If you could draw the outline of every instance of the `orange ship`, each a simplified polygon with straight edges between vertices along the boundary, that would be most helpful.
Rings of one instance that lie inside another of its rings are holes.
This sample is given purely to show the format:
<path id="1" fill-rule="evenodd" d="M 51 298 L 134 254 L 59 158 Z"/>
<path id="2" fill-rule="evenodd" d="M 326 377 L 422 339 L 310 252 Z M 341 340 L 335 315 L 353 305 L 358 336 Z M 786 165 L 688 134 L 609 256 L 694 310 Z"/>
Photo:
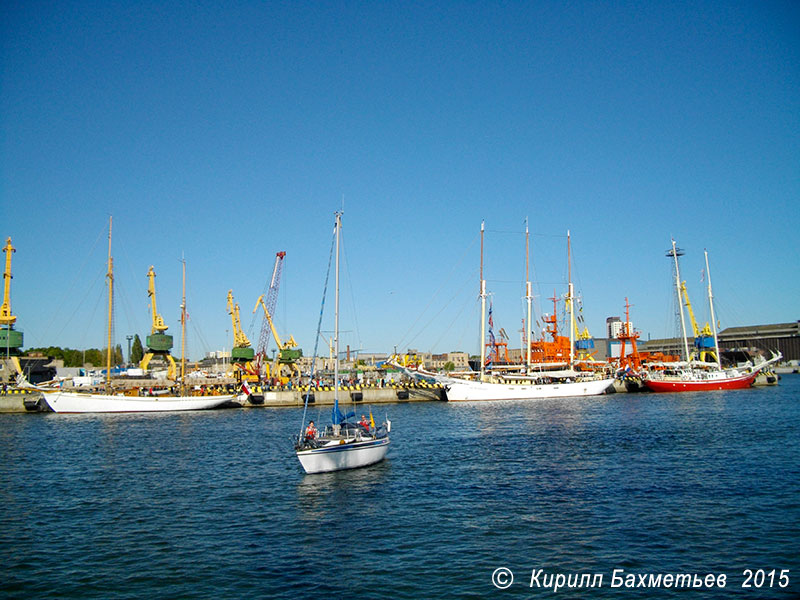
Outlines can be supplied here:
<path id="1" fill-rule="evenodd" d="M 631 372 L 635 374 L 639 372 L 643 366 L 647 367 L 649 363 L 656 363 L 675 362 L 679 361 L 679 357 L 674 355 L 670 355 L 659 352 L 639 352 L 637 346 L 637 340 L 641 335 L 630 327 L 629 307 L 630 307 L 627 296 L 625 299 L 626 314 L 626 318 L 621 331 L 617 338 L 621 341 L 620 356 L 616 360 L 620 371 L 624 373 Z M 627 353 L 626 344 L 630 344 L 631 351 Z"/>

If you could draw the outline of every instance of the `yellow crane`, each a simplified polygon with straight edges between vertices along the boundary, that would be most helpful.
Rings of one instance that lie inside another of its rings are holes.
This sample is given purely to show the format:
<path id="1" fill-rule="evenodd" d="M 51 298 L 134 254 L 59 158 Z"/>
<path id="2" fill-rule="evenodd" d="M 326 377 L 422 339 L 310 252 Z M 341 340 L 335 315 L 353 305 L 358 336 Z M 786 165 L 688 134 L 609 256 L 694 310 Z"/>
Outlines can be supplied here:
<path id="1" fill-rule="evenodd" d="M 702 330 L 698 327 L 689 298 L 686 285 L 686 281 L 681 281 L 681 291 L 683 295 L 694 333 L 695 339 L 694 338 L 695 353 L 699 352 L 699 360 L 704 363 L 707 354 L 717 363 L 719 358 L 716 356 L 713 332 L 708 322 L 706 322 Z"/>
<path id="2" fill-rule="evenodd" d="M 264 301 L 264 296 L 260 295 L 252 312 L 255 313 L 258 309 L 259 305 L 262 307 L 279 351 L 276 360 L 279 365 L 273 365 L 274 372 L 271 376 L 268 371 L 267 377 L 274 376 L 279 378 L 284 382 L 284 378 L 281 373 L 283 365 L 287 366 L 294 375 L 300 376 L 300 370 L 296 363 L 297 359 L 302 356 L 302 350 L 297 347 L 298 345 L 291 334 L 288 341 L 284 343 L 281 339 L 275 327 L 271 316 Z"/>
<path id="3" fill-rule="evenodd" d="M 12 364 L 17 373 L 22 373 L 18 357 L 23 343 L 23 332 L 15 331 L 14 327 L 17 317 L 12 314 L 11 310 L 10 291 L 12 255 L 15 250 L 9 237 L 3 250 L 5 254 L 5 268 L 3 276 L 4 282 L 3 302 L 0 308 L 0 351 Z"/>
<path id="4" fill-rule="evenodd" d="M 575 359 L 576 362 L 595 362 L 594 356 L 596 353 L 594 341 L 588 329 L 588 326 L 584 325 L 583 331 L 579 331 L 578 321 L 583 319 L 579 314 L 578 318 L 573 320 L 575 347 L 576 354 Z M 570 308 L 571 298 L 566 298 L 566 304 L 567 312 Z M 582 305 L 579 309 L 580 314 L 582 311 Z M 578 303 L 581 303 L 579 298 Z"/>
<path id="5" fill-rule="evenodd" d="M 231 354 L 232 361 L 239 374 L 243 370 L 250 375 L 248 379 L 253 380 L 253 368 L 251 362 L 254 356 L 254 351 L 251 346 L 250 341 L 242 329 L 240 318 L 240 309 L 238 303 L 234 302 L 233 290 L 229 290 L 227 297 L 227 311 L 231 316 L 234 339 L 234 343 Z"/>
<path id="6" fill-rule="evenodd" d="M 575 337 L 576 361 L 582 362 L 583 361 L 595 361 L 594 355 L 598 352 L 594 349 L 594 341 L 588 329 L 588 326 L 584 326 L 583 332 L 579 331 L 576 320 L 575 329 Z"/>
<path id="7" fill-rule="evenodd" d="M 152 319 L 151 334 L 146 338 L 147 352 L 140 363 L 140 368 L 146 371 L 153 356 L 161 356 L 168 364 L 167 378 L 175 380 L 176 375 L 176 364 L 170 353 L 170 351 L 173 346 L 173 336 L 164 333 L 168 328 L 163 319 L 157 310 L 155 284 L 155 279 L 156 275 L 153 266 L 150 266 L 147 274 L 148 280 L 148 295 L 150 299 Z"/>
<path id="8" fill-rule="evenodd" d="M 3 302 L 0 308 L 0 325 L 9 326 L 13 325 L 16 320 L 16 316 L 12 315 L 10 297 L 10 281 L 12 278 L 11 270 L 12 254 L 15 250 L 11 243 L 11 238 L 9 237 L 3 250 L 6 255 L 4 275 L 4 289 Z"/>

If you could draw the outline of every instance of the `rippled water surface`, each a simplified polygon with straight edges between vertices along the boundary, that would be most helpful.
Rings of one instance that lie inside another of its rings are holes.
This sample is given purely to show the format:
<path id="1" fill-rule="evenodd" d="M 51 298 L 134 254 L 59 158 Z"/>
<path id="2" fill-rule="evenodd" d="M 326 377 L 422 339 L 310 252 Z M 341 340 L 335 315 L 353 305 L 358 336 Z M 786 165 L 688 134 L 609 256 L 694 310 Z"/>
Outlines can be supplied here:
<path id="1" fill-rule="evenodd" d="M 691 597 L 782 598 L 800 595 L 800 376 L 787 375 L 776 388 L 695 394 L 621 394 L 585 399 L 451 405 L 440 402 L 373 406 L 376 417 L 388 414 L 394 423 L 388 460 L 370 468 L 324 475 L 304 476 L 288 438 L 301 428 L 301 409 L 227 410 L 165 415 L 0 415 L 0 593 L 13 598 L 262 598 L 273 597 L 460 598 L 524 598 L 553 596 L 553 591 L 528 587 L 534 568 L 551 574 L 602 573 L 603 588 L 558 591 L 557 597 L 605 598 L 674 597 L 676 590 L 611 589 L 612 570 L 624 569 L 625 573 L 725 573 L 726 589 L 692 590 Z M 789 569 L 789 587 L 742 589 L 744 569 Z M 491 575 L 499 566 L 511 570 L 515 580 L 507 590 L 494 588 Z M 313 409 L 312 419 L 327 422 L 328 409 Z"/>

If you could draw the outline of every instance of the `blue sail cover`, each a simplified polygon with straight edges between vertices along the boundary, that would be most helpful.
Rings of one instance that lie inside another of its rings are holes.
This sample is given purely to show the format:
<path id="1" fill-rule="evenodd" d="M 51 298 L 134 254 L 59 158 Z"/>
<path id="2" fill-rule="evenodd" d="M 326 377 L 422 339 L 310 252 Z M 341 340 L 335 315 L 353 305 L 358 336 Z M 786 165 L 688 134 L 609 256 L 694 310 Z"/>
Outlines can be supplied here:
<path id="1" fill-rule="evenodd" d="M 343 422 L 347 420 L 348 418 L 355 417 L 355 412 L 351 412 L 344 414 L 339 410 L 338 405 L 338 399 L 334 405 L 332 409 L 332 423 L 335 425 L 339 425 Z"/>
<path id="2" fill-rule="evenodd" d="M 335 403 L 332 409 L 332 423 L 335 425 L 339 425 L 344 420 L 344 416 L 341 412 L 338 407 L 338 402 Z"/>

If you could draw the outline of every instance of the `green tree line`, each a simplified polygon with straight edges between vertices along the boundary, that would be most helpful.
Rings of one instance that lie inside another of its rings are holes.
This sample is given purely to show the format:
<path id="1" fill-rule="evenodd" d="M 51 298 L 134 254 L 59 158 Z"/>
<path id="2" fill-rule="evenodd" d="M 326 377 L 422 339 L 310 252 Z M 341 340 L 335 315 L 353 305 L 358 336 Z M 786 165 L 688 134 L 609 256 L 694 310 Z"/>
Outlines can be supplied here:
<path id="1" fill-rule="evenodd" d="M 65 367 L 82 367 L 86 364 L 90 364 L 95 367 L 102 367 L 106 365 L 106 349 L 91 348 L 83 350 L 51 346 L 47 347 L 31 348 L 25 352 L 27 356 L 41 354 L 55 360 L 63 360 Z M 141 341 L 137 333 L 132 343 L 130 361 L 134 363 L 140 362 L 144 355 Z M 124 361 L 122 346 L 118 344 L 113 348 L 112 365 L 121 365 Z"/>

